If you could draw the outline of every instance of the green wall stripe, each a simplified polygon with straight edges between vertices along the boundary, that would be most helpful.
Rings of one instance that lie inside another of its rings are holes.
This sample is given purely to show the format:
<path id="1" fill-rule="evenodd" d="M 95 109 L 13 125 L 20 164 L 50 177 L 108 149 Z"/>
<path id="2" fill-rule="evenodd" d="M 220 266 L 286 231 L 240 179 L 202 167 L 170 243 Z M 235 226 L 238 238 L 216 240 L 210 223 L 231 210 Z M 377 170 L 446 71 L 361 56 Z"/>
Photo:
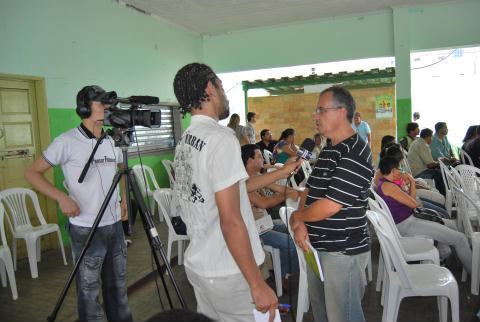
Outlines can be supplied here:
<path id="1" fill-rule="evenodd" d="M 406 131 L 406 125 L 411 121 L 412 109 L 411 98 L 407 98 L 403 99 L 397 99 L 397 139 L 399 139 L 407 134 Z"/>

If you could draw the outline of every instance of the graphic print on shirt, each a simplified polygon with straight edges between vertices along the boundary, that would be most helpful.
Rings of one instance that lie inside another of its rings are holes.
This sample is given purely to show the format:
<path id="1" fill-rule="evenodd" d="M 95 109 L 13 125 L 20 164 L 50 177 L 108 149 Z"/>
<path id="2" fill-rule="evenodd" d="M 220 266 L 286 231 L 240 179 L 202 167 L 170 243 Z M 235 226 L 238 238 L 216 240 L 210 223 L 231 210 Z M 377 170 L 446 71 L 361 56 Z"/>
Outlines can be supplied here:
<path id="1" fill-rule="evenodd" d="M 193 171 L 190 162 L 192 158 L 192 146 L 184 144 L 182 148 L 176 157 L 177 164 L 176 165 L 176 191 L 180 199 L 194 203 L 198 202 L 203 203 L 205 202 L 200 189 L 196 183 L 192 183 Z"/>

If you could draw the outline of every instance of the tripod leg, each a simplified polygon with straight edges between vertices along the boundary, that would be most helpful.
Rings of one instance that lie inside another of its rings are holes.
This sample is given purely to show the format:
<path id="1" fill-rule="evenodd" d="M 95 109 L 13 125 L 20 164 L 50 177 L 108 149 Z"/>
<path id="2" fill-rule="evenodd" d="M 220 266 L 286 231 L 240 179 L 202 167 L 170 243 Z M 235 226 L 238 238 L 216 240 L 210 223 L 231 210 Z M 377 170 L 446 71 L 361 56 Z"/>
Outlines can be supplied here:
<path id="1" fill-rule="evenodd" d="M 173 309 L 173 305 L 165 282 L 162 270 L 157 253 L 159 253 L 165 266 L 178 298 L 183 309 L 186 309 L 187 307 L 174 276 L 172 269 L 163 249 L 162 243 L 158 235 L 158 233 L 153 222 L 152 215 L 145 203 L 133 173 L 130 169 L 126 169 L 127 173 L 127 186 L 133 191 L 135 200 L 139 207 L 140 213 L 146 234 L 150 244 L 158 272 L 160 276 L 171 308 Z"/>

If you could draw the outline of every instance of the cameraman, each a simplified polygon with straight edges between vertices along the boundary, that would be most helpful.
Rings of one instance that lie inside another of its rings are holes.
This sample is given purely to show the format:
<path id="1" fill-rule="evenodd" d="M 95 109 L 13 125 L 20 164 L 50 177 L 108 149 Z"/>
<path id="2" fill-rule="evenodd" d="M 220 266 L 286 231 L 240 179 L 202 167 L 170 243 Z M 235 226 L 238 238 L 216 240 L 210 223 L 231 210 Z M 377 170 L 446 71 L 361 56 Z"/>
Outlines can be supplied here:
<path id="1" fill-rule="evenodd" d="M 95 145 L 103 132 L 104 110 L 110 106 L 101 103 L 102 98 L 106 93 L 100 86 L 86 86 L 78 92 L 76 113 L 83 119 L 79 126 L 58 136 L 43 153 L 42 157 L 36 160 L 25 173 L 25 178 L 40 192 L 57 201 L 62 211 L 69 219 L 66 228 L 70 236 L 72 249 L 75 260 L 80 255 L 97 214 L 113 180 L 117 167 L 123 160 L 121 150 L 114 147 L 114 141 L 108 136 L 100 144 L 95 154 L 89 171 L 83 183 L 79 184 L 78 179 Z M 126 285 L 126 247 L 120 219 L 127 220 L 126 197 L 122 198 L 122 204 L 119 203 L 118 187 L 111 199 L 76 275 L 79 321 L 104 321 L 104 313 L 99 301 L 100 284 L 101 284 L 106 317 L 108 321 L 122 322 L 133 321 L 131 312 L 128 305 Z M 55 165 L 60 165 L 65 177 L 65 186 L 69 191 L 69 195 L 58 189 L 43 177 L 45 172 Z M 125 197 L 124 181 L 121 185 Z"/>

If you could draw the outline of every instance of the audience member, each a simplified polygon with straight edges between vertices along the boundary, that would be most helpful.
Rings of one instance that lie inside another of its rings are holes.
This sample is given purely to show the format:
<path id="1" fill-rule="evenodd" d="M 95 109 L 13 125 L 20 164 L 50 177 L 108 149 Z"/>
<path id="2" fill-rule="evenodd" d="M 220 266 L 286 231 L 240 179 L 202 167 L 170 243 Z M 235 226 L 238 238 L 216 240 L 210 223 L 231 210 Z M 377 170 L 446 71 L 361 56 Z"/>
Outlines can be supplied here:
<path id="1" fill-rule="evenodd" d="M 261 140 L 260 141 L 256 143 L 259 147 L 263 156 L 263 153 L 265 149 L 273 153 L 275 145 L 276 145 L 277 141 L 273 140 L 271 131 L 268 129 L 263 129 L 260 133 Z"/>
<path id="2" fill-rule="evenodd" d="M 420 113 L 418 112 L 414 112 L 413 115 L 413 121 L 415 122 L 420 119 Z"/>
<path id="3" fill-rule="evenodd" d="M 328 139 L 320 134 L 321 133 L 316 133 L 314 136 L 315 147 L 314 148 L 312 152 L 314 153 L 314 158 L 313 156 L 311 160 L 309 160 L 315 162 L 321 152 L 327 144 Z"/>
<path id="4" fill-rule="evenodd" d="M 370 147 L 371 147 L 371 131 L 370 127 L 366 121 L 362 121 L 360 112 L 356 112 L 354 115 L 353 121 L 352 123 L 352 127 L 365 142 L 367 142 Z"/>
<path id="5" fill-rule="evenodd" d="M 315 248 L 322 264 L 324 275 L 323 283 L 307 264 L 308 287 L 309 296 L 315 321 L 365 321 L 361 303 L 366 283 L 365 271 L 370 253 L 370 238 L 365 213 L 373 172 L 371 164 L 371 152 L 367 143 L 361 139 L 351 126 L 352 119 L 355 112 L 355 102 L 350 93 L 342 87 L 333 86 L 320 93 L 316 109 L 315 120 L 319 133 L 331 140 L 321 153 L 309 178 L 298 210 L 292 214 L 290 222 L 295 234 L 295 242 L 305 250 L 309 249 L 306 240 Z"/>
<path id="6" fill-rule="evenodd" d="M 426 184 L 416 181 L 422 179 L 412 179 L 410 174 L 403 171 L 400 181 L 396 182 L 404 191 L 408 192 L 409 188 L 409 183 L 414 180 L 417 189 L 417 201 L 425 208 L 430 209 L 435 211 L 445 218 L 449 218 L 450 216 L 444 207 L 445 201 L 445 197 L 435 190 L 436 191 L 431 190 Z M 385 157 L 392 157 L 397 160 L 398 160 L 401 165 L 404 158 L 404 154 L 400 145 L 396 143 L 391 143 L 386 145 L 382 151 L 380 160 Z M 378 185 L 379 180 L 382 176 L 378 169 L 375 174 L 374 181 L 375 185 Z"/>
<path id="7" fill-rule="evenodd" d="M 469 141 L 464 150 L 471 157 L 473 164 L 474 167 L 480 168 L 480 125 L 476 127 L 476 135 L 474 138 Z"/>
<path id="8" fill-rule="evenodd" d="M 281 265 L 282 277 L 286 278 L 290 274 L 299 272 L 298 260 L 293 242 L 283 221 L 279 219 L 275 219 L 271 229 L 260 234 L 260 238 L 264 244 L 280 249 Z M 293 200 L 297 200 L 299 196 L 298 192 L 290 188 L 274 184 L 272 184 L 266 188 L 258 189 L 248 193 L 249 198 L 255 220 L 258 220 L 270 215 L 268 214 L 266 209 L 275 207 L 281 204 L 288 198 Z M 257 145 L 249 144 L 242 146 L 242 159 L 247 172 L 250 177 L 258 176 L 263 166 L 263 157 Z M 265 190 L 274 191 L 273 195 Z M 290 255 L 288 252 L 290 249 Z"/>
<path id="9" fill-rule="evenodd" d="M 439 122 L 435 124 L 435 133 L 433 137 L 430 145 L 432 158 L 436 161 L 440 158 L 445 158 L 449 160 L 455 160 L 454 156 L 453 151 L 447 137 L 448 132 L 448 128 L 446 122 Z"/>
<path id="10" fill-rule="evenodd" d="M 468 128 L 464 138 L 462 141 L 463 144 L 462 145 L 461 149 L 465 151 L 466 146 L 477 137 L 477 130 L 478 126 L 476 125 L 472 125 L 468 127 Z"/>
<path id="11" fill-rule="evenodd" d="M 248 144 L 248 138 L 246 134 L 246 130 L 244 126 L 240 125 L 240 116 L 235 113 L 231 115 L 229 122 L 227 126 L 234 130 L 236 136 L 240 144 L 241 145 Z"/>
<path id="12" fill-rule="evenodd" d="M 432 141 L 433 131 L 427 128 L 420 131 L 420 137 L 418 138 L 411 144 L 407 158 L 413 175 L 415 178 L 434 179 L 436 187 L 442 195 L 445 195 L 445 189 L 442 176 L 439 167 L 438 161 L 433 160 L 430 145 Z"/>
<path id="13" fill-rule="evenodd" d="M 254 124 L 256 123 L 256 117 L 257 117 L 256 113 L 252 112 L 248 112 L 247 115 L 247 123 L 245 129 L 245 131 L 248 141 L 249 144 L 255 144 L 256 142 L 256 138 L 255 129 L 253 125 Z"/>
<path id="14" fill-rule="evenodd" d="M 402 138 L 399 142 L 406 151 L 408 151 L 412 142 L 416 139 L 420 131 L 418 123 L 412 122 L 407 124 L 406 131 L 407 131 L 407 135 Z"/>
<path id="15" fill-rule="evenodd" d="M 420 236 L 434 239 L 436 241 L 454 247 L 455 251 L 467 272 L 471 274 L 472 264 L 472 253 L 468 242 L 464 234 L 457 231 L 455 221 L 447 219 L 441 219 L 445 225 L 436 222 L 418 218 L 414 214 L 414 210 L 419 206 L 416 200 L 416 191 L 414 179 L 409 177 L 410 182 L 408 192 L 406 192 L 396 183 L 404 176 L 399 168 L 399 161 L 392 157 L 384 157 L 380 162 L 379 168 L 382 176 L 377 187 L 377 193 L 386 203 L 389 208 L 396 225 L 401 235 L 405 237 L 411 237 Z"/>
<path id="16" fill-rule="evenodd" d="M 277 144 L 274 148 L 274 157 L 275 163 L 280 163 L 284 164 L 290 157 L 295 157 L 298 149 L 295 144 L 295 130 L 291 128 L 287 128 L 282 132 Z"/>

